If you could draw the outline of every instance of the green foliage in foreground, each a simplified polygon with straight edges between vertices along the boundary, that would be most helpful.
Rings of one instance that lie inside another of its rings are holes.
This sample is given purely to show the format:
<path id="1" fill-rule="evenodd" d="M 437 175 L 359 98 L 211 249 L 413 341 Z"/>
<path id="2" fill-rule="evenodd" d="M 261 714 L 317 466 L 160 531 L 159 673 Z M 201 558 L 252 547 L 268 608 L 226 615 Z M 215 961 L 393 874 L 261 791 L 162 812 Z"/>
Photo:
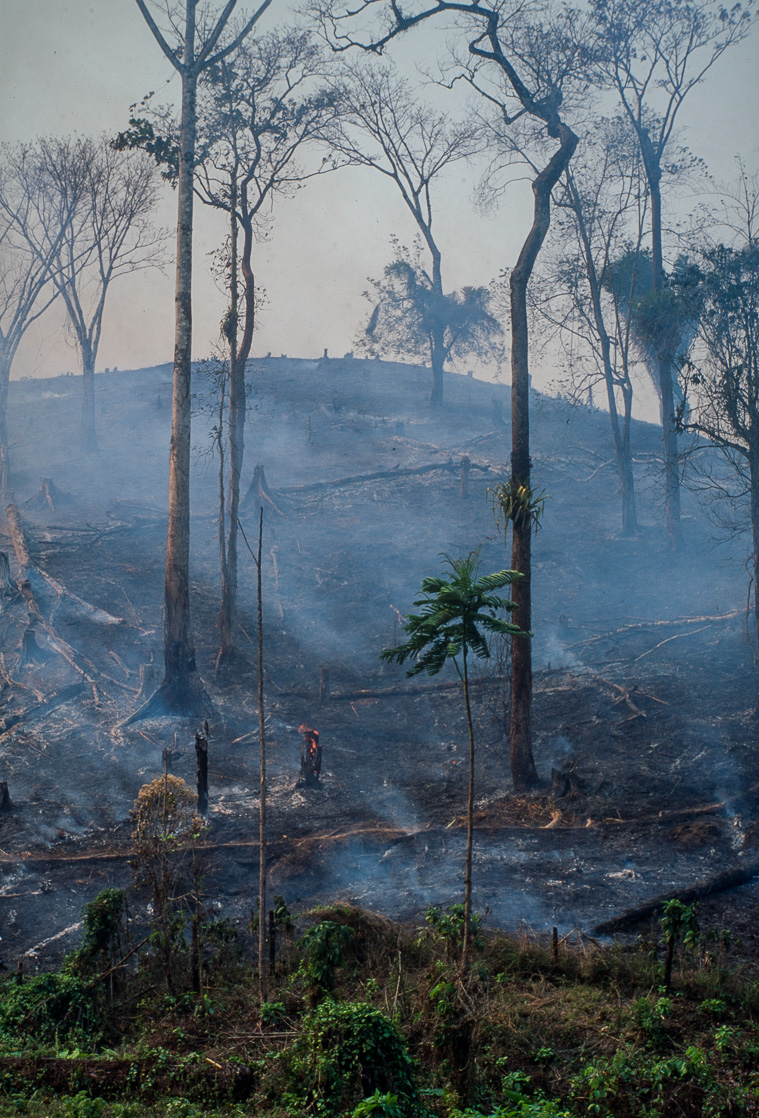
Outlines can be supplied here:
<path id="1" fill-rule="evenodd" d="M 461 932 L 461 908 L 429 911 L 424 928 L 405 927 L 345 904 L 307 915 L 300 940 L 283 940 L 268 1003 L 256 1006 L 256 972 L 232 952 L 207 973 L 200 995 L 191 991 L 189 967 L 184 988 L 170 994 L 162 984 L 161 960 L 147 948 L 130 957 L 121 984 L 105 997 L 101 962 L 84 978 L 81 951 L 71 956 L 60 972 L 0 983 L 0 1117 L 25 1114 L 32 1118 L 527 1118 L 667 1118 L 691 1114 L 709 1118 L 751 1118 L 759 1112 L 759 981 L 730 962 L 730 936 L 705 929 L 686 943 L 685 928 L 671 909 L 638 946 L 601 949 L 564 945 L 557 963 L 548 944 L 534 938 L 518 941 L 478 925 L 470 974 L 463 980 L 453 958 Z M 110 957 L 113 944 L 91 933 L 116 927 L 118 897 L 93 909 L 96 925 L 85 928 L 85 940 L 100 960 Z M 676 931 L 682 946 L 672 962 L 671 989 L 663 985 L 668 948 Z"/>
<path id="2" fill-rule="evenodd" d="M 0 1000 L 0 1049 L 22 1048 L 29 1043 L 44 1044 L 76 1043 L 91 1048 L 101 1040 L 103 1031 L 103 1018 L 95 993 L 89 984 L 77 975 L 64 970 L 60 973 L 46 973 L 28 978 L 22 984 L 13 979 L 3 984 Z"/>

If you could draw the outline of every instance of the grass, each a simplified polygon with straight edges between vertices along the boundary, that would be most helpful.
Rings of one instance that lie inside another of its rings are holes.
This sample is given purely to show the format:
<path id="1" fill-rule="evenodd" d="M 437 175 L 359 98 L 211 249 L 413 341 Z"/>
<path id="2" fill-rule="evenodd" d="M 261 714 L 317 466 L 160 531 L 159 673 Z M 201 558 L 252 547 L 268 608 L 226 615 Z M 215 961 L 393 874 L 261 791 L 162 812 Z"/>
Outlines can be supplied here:
<path id="1" fill-rule="evenodd" d="M 759 1114 L 759 982 L 732 960 L 729 945 L 703 939 L 697 948 L 677 955 L 671 990 L 662 989 L 663 949 L 650 941 L 605 948 L 580 940 L 562 944 L 557 963 L 548 943 L 534 937 L 515 938 L 482 928 L 476 933 L 471 975 L 462 983 L 456 966 L 460 921 L 435 918 L 423 928 L 406 927 L 347 905 L 307 913 L 299 925 L 318 929 L 281 953 L 265 1006 L 258 1008 L 254 967 L 231 948 L 205 976 L 201 995 L 182 989 L 169 996 L 162 986 L 159 961 L 146 952 L 109 992 L 97 988 L 99 1017 L 84 1016 L 52 1032 L 41 1028 L 39 998 L 28 1029 L 13 977 L 0 990 L 0 1115 L 28 1114 L 32 1118 L 142 1118 L 148 1114 L 192 1118 L 219 1114 L 263 1118 L 385 1116 L 456 1118 L 569 1115 L 607 1118 L 663 1118 L 686 1115 L 737 1118 Z M 190 983 L 190 966 L 180 947 L 176 971 Z"/>

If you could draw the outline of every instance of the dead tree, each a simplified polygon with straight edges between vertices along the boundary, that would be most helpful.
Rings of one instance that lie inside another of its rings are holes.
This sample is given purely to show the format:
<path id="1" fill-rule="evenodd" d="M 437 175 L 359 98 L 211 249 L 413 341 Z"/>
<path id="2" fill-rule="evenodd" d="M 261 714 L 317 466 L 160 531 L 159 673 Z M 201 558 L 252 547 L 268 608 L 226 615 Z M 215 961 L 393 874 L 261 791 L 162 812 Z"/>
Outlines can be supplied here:
<path id="1" fill-rule="evenodd" d="M 182 87 L 177 183 L 177 234 L 174 362 L 172 400 L 172 426 L 169 475 L 169 514 L 164 601 L 164 680 L 155 695 L 133 717 L 140 717 L 156 710 L 197 714 L 203 698 L 203 688 L 199 680 L 190 623 L 189 576 L 192 323 L 192 249 L 194 182 L 197 134 L 197 86 L 201 74 L 224 59 L 241 44 L 272 2 L 265 0 L 223 48 L 219 43 L 237 5 L 237 0 L 228 0 L 220 14 L 210 18 L 205 30 L 199 34 L 196 22 L 198 0 L 183 0 L 184 22 L 173 46 L 165 38 L 152 15 L 147 0 L 135 0 L 151 32 L 171 66 L 179 73 Z"/>
<path id="2" fill-rule="evenodd" d="M 204 721 L 202 729 L 195 733 L 195 745 L 197 769 L 197 780 L 198 812 L 201 817 L 206 818 L 209 800 L 208 791 L 208 743 L 209 731 L 208 722 Z"/>

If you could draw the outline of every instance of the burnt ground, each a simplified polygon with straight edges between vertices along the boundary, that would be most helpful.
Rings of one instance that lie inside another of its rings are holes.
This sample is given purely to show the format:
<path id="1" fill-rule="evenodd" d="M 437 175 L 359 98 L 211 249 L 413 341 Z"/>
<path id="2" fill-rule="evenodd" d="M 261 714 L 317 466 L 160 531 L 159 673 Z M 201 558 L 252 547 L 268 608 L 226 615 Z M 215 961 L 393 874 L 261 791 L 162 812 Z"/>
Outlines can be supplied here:
<path id="1" fill-rule="evenodd" d="M 270 360 L 254 364 L 243 489 L 261 462 L 277 508 L 265 510 L 264 567 L 266 693 L 268 725 L 270 880 L 292 909 L 343 898 L 403 919 L 460 899 L 463 856 L 466 769 L 464 719 L 454 674 L 406 681 L 403 668 L 382 666 L 378 652 L 399 639 L 398 612 L 407 612 L 424 575 L 438 571 L 441 551 L 460 556 L 480 544 L 483 571 L 509 565 L 486 494 L 503 473 L 509 452 L 507 391 L 471 378 L 450 376 L 444 412 L 429 414 L 425 371 L 378 362 Z M 692 495 L 684 494 L 686 547 L 673 556 L 662 532 L 658 431 L 641 423 L 635 429 L 641 532 L 634 540 L 619 536 L 618 497 L 606 414 L 533 395 L 534 483 L 550 496 L 535 544 L 535 757 L 546 788 L 532 797 L 513 796 L 505 744 L 498 649 L 478 680 L 477 832 L 474 877 L 475 906 L 500 927 L 584 932 L 627 907 L 759 859 L 759 775 L 755 669 L 745 637 L 745 539 L 715 545 L 710 524 Z M 162 773 L 162 748 L 173 748 L 172 771 L 194 785 L 194 721 L 162 719 L 120 725 L 137 706 L 140 681 L 160 674 L 171 370 L 164 368 L 97 377 L 101 451 L 85 458 L 76 448 L 79 378 L 12 385 L 13 483 L 34 561 L 57 585 L 32 577 L 45 616 L 66 646 L 37 626 L 38 656 L 24 662 L 21 649 L 29 615 L 22 598 L 9 598 L 0 613 L 4 730 L 0 731 L 0 779 L 8 782 L 13 809 L 0 815 L 0 955 L 9 966 L 25 951 L 42 968 L 76 945 L 81 906 L 106 885 L 129 885 L 130 809 L 141 785 Z M 258 886 L 258 754 L 253 563 L 242 548 L 240 659 L 215 678 L 217 587 L 217 465 L 206 455 L 208 418 L 198 418 L 193 486 L 192 609 L 199 668 L 209 693 L 211 807 L 207 835 L 210 903 L 245 927 Z M 704 901 L 702 921 L 742 936 L 745 956 L 756 956 L 758 881 Z M 300 723 L 318 727 L 325 753 L 321 785 L 311 790 L 299 780 Z M 555 797 L 549 787 L 552 768 L 572 768 L 579 783 L 569 795 Z M 41 475 L 52 477 L 62 496 L 51 509 L 34 501 Z M 459 461 L 464 453 L 473 459 L 467 498 L 459 495 Z M 330 698 L 319 703 L 320 671 L 329 669 Z M 122 620 L 93 615 L 62 589 Z M 242 519 L 252 541 L 258 512 L 250 505 Z M 430 465 L 442 468 L 412 475 L 402 471 Z"/>

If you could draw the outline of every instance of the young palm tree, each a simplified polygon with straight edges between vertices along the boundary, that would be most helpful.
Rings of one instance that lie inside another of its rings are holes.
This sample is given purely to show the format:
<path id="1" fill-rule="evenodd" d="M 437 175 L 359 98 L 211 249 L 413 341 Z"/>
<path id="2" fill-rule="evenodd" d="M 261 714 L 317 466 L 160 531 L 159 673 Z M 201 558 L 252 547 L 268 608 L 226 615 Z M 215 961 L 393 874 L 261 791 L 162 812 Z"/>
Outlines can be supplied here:
<path id="1" fill-rule="evenodd" d="M 471 879 L 473 836 L 474 780 L 474 735 L 469 692 L 468 659 L 471 654 L 481 660 L 490 656 L 486 634 L 524 634 L 515 625 L 501 619 L 497 613 L 514 609 L 514 602 L 493 593 L 523 577 L 517 571 L 505 570 L 478 578 L 479 554 L 479 548 L 464 558 L 456 559 L 444 554 L 445 563 L 450 569 L 452 578 L 428 577 L 422 581 L 422 595 L 413 605 L 421 607 L 421 613 L 408 615 L 404 629 L 409 638 L 405 644 L 382 651 L 381 658 L 389 662 L 403 663 L 413 657 L 416 663 L 406 671 L 409 677 L 424 671 L 431 675 L 437 674 L 448 660 L 452 660 L 462 683 L 469 739 L 469 766 L 467 816 L 467 834 L 464 887 L 464 929 L 461 965 L 462 975 L 468 970 L 471 938 Z"/>

